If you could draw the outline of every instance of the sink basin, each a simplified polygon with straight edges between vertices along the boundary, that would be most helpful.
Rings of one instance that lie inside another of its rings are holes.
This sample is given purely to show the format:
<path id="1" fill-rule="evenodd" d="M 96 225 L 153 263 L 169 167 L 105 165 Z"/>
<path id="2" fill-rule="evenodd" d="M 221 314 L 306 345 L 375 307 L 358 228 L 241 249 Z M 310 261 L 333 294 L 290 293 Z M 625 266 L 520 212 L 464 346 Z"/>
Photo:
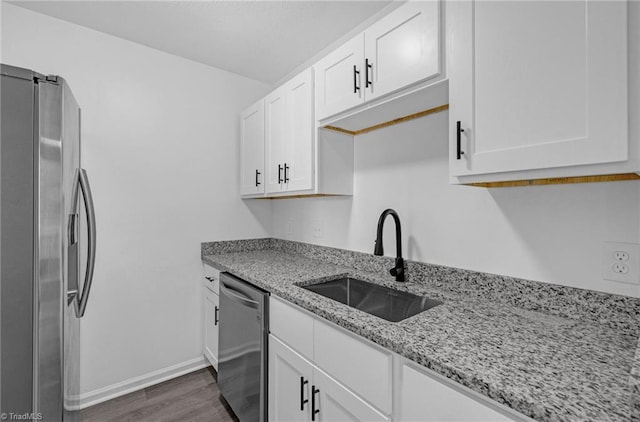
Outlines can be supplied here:
<path id="1" fill-rule="evenodd" d="M 425 297 L 389 288 L 353 278 L 340 278 L 334 280 L 300 287 L 344 304 L 392 322 L 398 322 L 441 304 L 442 302 Z"/>

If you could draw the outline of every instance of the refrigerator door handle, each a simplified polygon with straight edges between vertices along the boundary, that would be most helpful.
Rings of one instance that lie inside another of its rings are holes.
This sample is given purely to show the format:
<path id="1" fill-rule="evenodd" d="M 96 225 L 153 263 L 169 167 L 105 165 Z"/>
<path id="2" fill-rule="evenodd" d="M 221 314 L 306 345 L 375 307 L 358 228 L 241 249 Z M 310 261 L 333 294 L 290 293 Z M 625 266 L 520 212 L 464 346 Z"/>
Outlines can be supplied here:
<path id="1" fill-rule="evenodd" d="M 73 194 L 72 199 L 74 206 L 74 211 L 69 217 L 68 235 L 69 245 L 69 288 L 67 294 L 68 304 L 75 300 L 76 317 L 82 318 L 85 312 L 92 283 L 95 263 L 96 239 L 96 233 L 95 210 L 86 170 L 79 168 L 76 172 Z M 78 292 L 78 279 L 77 268 L 78 246 L 76 230 L 76 222 L 78 218 L 77 208 L 78 198 L 78 191 L 82 192 L 84 206 L 86 211 L 87 219 L 87 260 L 85 277 L 82 291 Z"/>
<path id="2" fill-rule="evenodd" d="M 70 305 L 76 298 L 78 294 L 78 254 L 77 250 L 78 246 L 77 241 L 77 223 L 79 216 L 74 209 L 70 215 L 69 213 L 68 228 L 68 277 L 67 304 Z M 77 203 L 77 189 L 78 183 L 76 176 L 72 197 L 76 201 L 72 203 Z"/>
<path id="3" fill-rule="evenodd" d="M 69 215 L 67 231 L 68 269 L 68 277 L 67 304 L 69 305 L 75 301 L 76 316 L 78 311 L 77 301 L 78 299 L 78 282 L 79 258 L 77 225 L 79 217 L 78 210 L 79 181 L 79 169 L 76 169 L 73 179 L 73 187 L 71 197 L 71 212 Z"/>
<path id="4" fill-rule="evenodd" d="M 78 302 L 77 315 L 80 318 L 84 316 L 92 283 L 95 263 L 96 239 L 96 231 L 95 210 L 91 191 L 86 171 L 80 167 L 79 172 L 79 185 L 83 195 L 83 200 L 87 217 L 88 246 L 87 244 L 87 262 L 84 283 L 80 298 Z"/>

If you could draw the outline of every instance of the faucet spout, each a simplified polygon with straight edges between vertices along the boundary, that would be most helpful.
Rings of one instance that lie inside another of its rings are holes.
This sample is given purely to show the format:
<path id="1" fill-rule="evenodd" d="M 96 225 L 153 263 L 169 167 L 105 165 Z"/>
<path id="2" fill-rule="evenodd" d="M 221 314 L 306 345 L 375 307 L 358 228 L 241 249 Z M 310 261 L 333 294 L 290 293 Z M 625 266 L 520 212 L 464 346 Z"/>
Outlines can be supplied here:
<path id="1" fill-rule="evenodd" d="M 405 281 L 404 266 L 404 261 L 402 257 L 401 225 L 399 217 L 396 211 L 392 209 L 386 209 L 381 215 L 378 221 L 376 238 L 374 250 L 374 255 L 382 256 L 384 254 L 383 243 L 383 228 L 386 217 L 390 214 L 393 218 L 395 223 L 396 233 L 396 266 L 390 270 L 391 275 L 395 276 L 397 281 Z"/>

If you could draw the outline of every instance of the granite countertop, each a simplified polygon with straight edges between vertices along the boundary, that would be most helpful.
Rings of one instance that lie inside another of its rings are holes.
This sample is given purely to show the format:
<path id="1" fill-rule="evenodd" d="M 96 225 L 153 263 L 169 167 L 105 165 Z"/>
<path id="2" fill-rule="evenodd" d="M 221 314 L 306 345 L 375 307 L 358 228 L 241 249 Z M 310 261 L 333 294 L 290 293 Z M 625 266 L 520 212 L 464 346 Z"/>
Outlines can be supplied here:
<path id="1" fill-rule="evenodd" d="M 413 262 L 407 261 L 408 283 L 396 283 L 387 271 L 394 265 L 389 258 L 275 239 L 205 243 L 202 247 L 202 261 L 248 281 L 401 355 L 537 420 L 544 421 L 615 421 L 640 420 L 640 352 L 638 348 L 640 304 L 639 299 Z M 400 322 L 392 323 L 298 287 L 335 278 L 343 274 L 443 301 L 443 304 Z"/>

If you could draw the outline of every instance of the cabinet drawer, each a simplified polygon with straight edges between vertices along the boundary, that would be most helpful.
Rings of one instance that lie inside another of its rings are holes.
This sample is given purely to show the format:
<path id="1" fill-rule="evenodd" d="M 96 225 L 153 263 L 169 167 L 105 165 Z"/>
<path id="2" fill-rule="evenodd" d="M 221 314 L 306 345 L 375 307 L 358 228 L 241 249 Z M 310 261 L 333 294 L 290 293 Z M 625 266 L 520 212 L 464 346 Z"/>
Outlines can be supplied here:
<path id="1" fill-rule="evenodd" d="M 314 318 L 305 312 L 271 295 L 270 300 L 270 317 L 269 324 L 270 332 L 303 356 L 309 359 L 313 360 L 313 338 Z"/>
<path id="2" fill-rule="evenodd" d="M 402 366 L 400 393 L 400 421 L 413 421 L 418 420 L 426 422 L 457 421 L 474 422 L 501 422 L 531 420 L 525 416 L 519 414 L 511 409 L 507 409 L 502 405 L 478 393 L 470 391 L 466 394 L 462 392 L 466 388 L 440 375 L 433 373 L 428 376 L 429 371 L 405 360 Z"/>
<path id="3" fill-rule="evenodd" d="M 206 287 L 215 293 L 219 295 L 219 289 L 220 271 L 204 263 L 204 275 L 203 282 Z"/>
<path id="4" fill-rule="evenodd" d="M 387 415 L 391 413 L 392 363 L 392 354 L 377 347 L 361 340 L 337 327 L 316 320 L 314 328 L 314 361 L 317 366 L 363 398 Z"/>

